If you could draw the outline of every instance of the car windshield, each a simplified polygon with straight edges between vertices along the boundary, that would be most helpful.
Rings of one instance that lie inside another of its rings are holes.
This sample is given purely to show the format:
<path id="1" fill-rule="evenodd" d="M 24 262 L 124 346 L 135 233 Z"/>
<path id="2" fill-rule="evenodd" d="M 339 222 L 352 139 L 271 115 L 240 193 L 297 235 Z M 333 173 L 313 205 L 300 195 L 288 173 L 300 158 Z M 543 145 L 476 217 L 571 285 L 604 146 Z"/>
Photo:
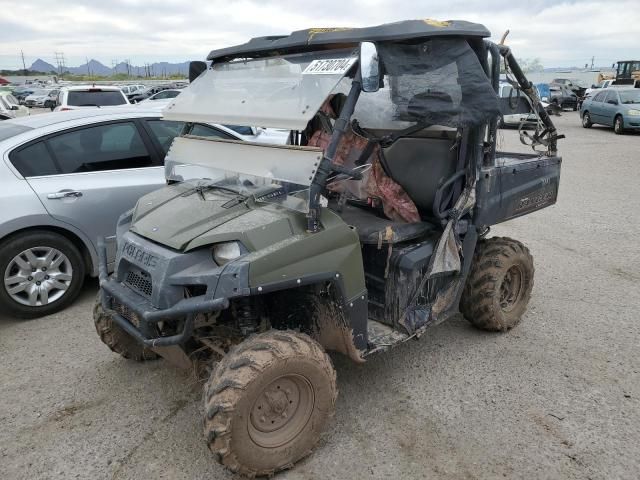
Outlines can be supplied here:
<path id="1" fill-rule="evenodd" d="M 123 94 L 120 90 L 116 91 L 106 91 L 97 89 L 93 90 L 79 91 L 69 91 L 68 94 L 67 104 L 71 106 L 111 106 L 122 105 L 127 103 Z"/>
<path id="2" fill-rule="evenodd" d="M 575 79 L 570 79 L 571 84 L 574 86 L 585 88 L 586 88 L 590 85 L 588 83 L 583 80 L 573 78 Z"/>
<path id="3" fill-rule="evenodd" d="M 19 103 L 17 99 L 12 95 L 10 94 L 8 94 L 4 96 L 5 101 L 9 104 L 12 105 L 19 105 Z"/>
<path id="4" fill-rule="evenodd" d="M 3 141 L 12 137 L 28 131 L 33 128 L 22 125 L 18 125 L 14 124 L 9 121 L 0 122 L 0 141 Z"/>
<path id="5" fill-rule="evenodd" d="M 38 90 L 33 91 L 32 95 L 34 95 L 41 96 L 48 95 L 49 91 L 47 90 L 42 89 L 38 89 Z"/>
<path id="6" fill-rule="evenodd" d="M 640 104 L 640 90 L 633 89 L 635 90 L 625 90 L 619 91 L 619 94 L 622 104 Z"/>

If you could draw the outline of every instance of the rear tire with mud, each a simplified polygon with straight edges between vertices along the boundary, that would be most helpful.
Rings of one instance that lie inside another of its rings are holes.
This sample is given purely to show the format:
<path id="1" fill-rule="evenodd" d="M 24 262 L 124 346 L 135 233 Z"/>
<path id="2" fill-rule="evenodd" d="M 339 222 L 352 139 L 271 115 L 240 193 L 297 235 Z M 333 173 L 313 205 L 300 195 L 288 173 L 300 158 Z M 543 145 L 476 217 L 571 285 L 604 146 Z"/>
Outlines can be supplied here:
<path id="1" fill-rule="evenodd" d="M 526 310 L 532 291 L 535 271 L 532 257 L 528 249 L 521 242 L 505 237 L 494 237 L 479 242 L 476 249 L 470 274 L 467 280 L 460 307 L 464 317 L 479 329 L 491 331 L 507 331 L 517 324 Z"/>
<path id="2" fill-rule="evenodd" d="M 323 430 L 334 411 L 337 392 L 335 371 L 329 358 L 319 344 L 306 335 L 297 332 L 272 330 L 252 337 L 240 344 L 222 359 L 204 388 L 205 419 L 204 430 L 208 445 L 218 461 L 230 470 L 250 477 L 268 475 L 290 467 L 296 462 L 309 454 L 318 441 Z"/>
<path id="3" fill-rule="evenodd" d="M 146 348 L 123 330 L 114 322 L 109 312 L 104 310 L 101 303 L 99 294 L 97 298 L 93 309 L 93 313 L 95 328 L 103 343 L 107 345 L 112 351 L 120 355 L 124 358 L 140 362 L 157 359 L 159 357 L 153 350 Z"/>

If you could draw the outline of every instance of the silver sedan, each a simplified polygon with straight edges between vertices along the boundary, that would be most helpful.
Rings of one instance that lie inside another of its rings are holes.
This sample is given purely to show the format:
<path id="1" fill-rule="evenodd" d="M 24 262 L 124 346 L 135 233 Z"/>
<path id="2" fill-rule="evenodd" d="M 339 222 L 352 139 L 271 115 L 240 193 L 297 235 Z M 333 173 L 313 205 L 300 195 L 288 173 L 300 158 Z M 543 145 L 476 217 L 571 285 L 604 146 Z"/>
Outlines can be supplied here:
<path id="1" fill-rule="evenodd" d="M 134 206 L 139 197 L 164 184 L 163 158 L 174 137 L 184 130 L 184 123 L 163 121 L 159 109 L 132 108 L 124 110 L 107 108 L 46 114 L 0 122 L 0 267 L 3 282 L 0 286 L 0 310 L 16 317 L 31 318 L 56 312 L 71 303 L 79 292 L 86 275 L 97 276 L 96 240 L 99 236 L 114 237 L 118 216 Z M 245 139 L 242 135 L 221 126 L 193 124 L 188 133 L 232 139 Z M 110 251 L 108 261 L 113 262 L 114 251 Z"/>

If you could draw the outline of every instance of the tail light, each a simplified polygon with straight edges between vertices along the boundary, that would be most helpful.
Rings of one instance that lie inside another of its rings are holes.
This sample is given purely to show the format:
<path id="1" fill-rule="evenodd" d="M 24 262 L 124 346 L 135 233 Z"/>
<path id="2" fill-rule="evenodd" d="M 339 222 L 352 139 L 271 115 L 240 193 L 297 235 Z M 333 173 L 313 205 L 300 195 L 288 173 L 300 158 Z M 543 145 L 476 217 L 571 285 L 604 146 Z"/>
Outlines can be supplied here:
<path id="1" fill-rule="evenodd" d="M 59 111 L 70 111 L 73 109 L 64 107 L 62 109 L 61 107 Z"/>

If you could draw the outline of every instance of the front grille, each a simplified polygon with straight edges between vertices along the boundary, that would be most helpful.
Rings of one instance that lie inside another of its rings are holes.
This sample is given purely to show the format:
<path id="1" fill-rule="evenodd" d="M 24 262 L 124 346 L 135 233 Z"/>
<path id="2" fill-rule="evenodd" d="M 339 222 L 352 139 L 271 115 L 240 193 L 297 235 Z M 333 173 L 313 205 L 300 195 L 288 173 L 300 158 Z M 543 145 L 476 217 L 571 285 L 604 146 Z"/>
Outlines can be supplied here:
<path id="1" fill-rule="evenodd" d="M 114 311 L 115 311 L 120 315 L 130 322 L 130 323 L 139 328 L 140 322 L 138 315 L 126 306 L 122 304 L 115 299 L 113 299 L 112 306 Z"/>
<path id="2" fill-rule="evenodd" d="M 28 106 L 32 106 L 35 105 L 35 101 L 31 100 L 27 100 L 29 101 L 26 101 L 26 105 Z"/>
<path id="3" fill-rule="evenodd" d="M 149 297 L 151 297 L 152 293 L 152 282 L 149 275 L 145 272 L 141 271 L 128 271 L 124 283 L 131 288 L 142 295 Z"/>

